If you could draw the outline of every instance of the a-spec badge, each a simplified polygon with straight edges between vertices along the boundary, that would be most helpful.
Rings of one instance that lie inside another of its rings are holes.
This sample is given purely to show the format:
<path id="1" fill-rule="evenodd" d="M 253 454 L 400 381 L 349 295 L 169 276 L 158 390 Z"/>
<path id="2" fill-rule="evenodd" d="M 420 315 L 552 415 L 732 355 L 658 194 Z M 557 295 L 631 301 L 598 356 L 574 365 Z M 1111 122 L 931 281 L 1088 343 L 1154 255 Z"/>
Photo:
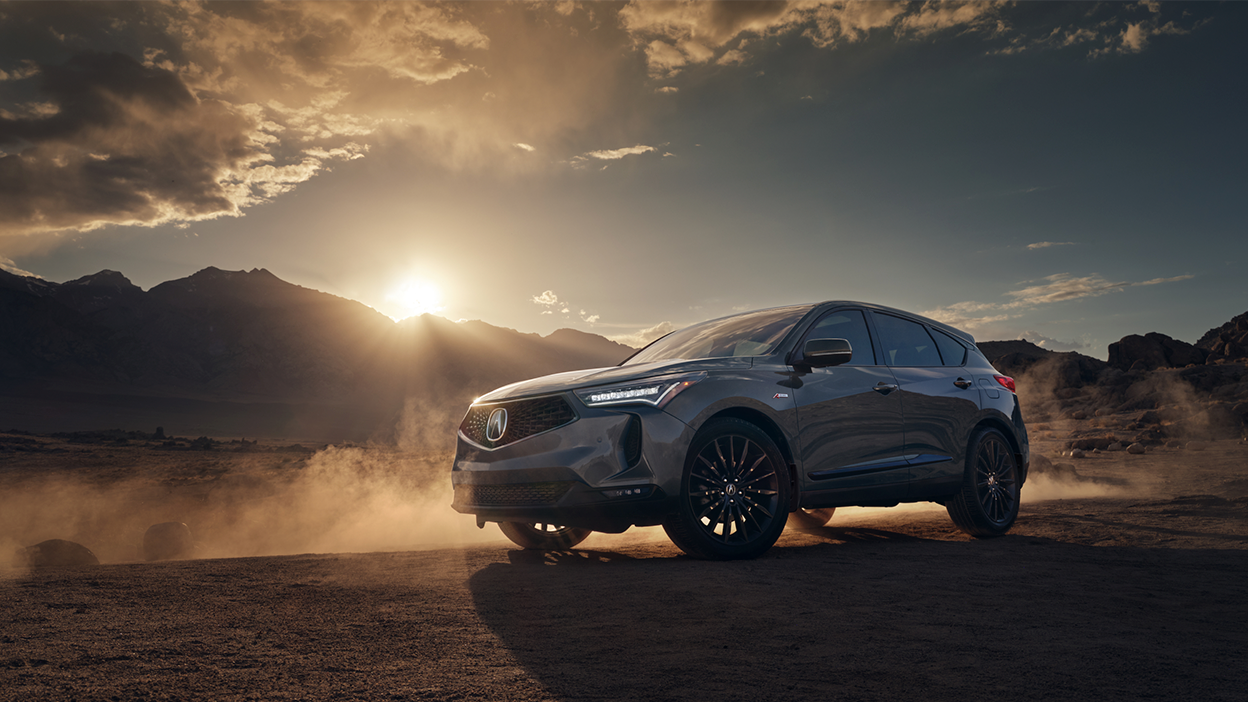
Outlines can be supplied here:
<path id="1" fill-rule="evenodd" d="M 773 397 L 773 399 L 788 398 L 790 394 L 786 393 L 776 393 Z"/>
<path id="2" fill-rule="evenodd" d="M 502 408 L 497 408 L 491 413 L 487 422 L 486 431 L 486 438 L 492 442 L 496 442 L 500 440 L 505 433 L 507 425 L 508 417 L 506 409 Z"/>

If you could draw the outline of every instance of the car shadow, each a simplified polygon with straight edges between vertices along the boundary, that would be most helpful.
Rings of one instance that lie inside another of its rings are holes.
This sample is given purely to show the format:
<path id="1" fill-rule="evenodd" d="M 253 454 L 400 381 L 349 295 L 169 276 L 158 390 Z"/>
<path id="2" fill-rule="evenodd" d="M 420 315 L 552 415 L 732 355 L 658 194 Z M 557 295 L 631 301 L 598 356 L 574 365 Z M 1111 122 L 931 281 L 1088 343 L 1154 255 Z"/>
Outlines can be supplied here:
<path id="1" fill-rule="evenodd" d="M 1248 622 L 1248 565 L 1241 552 L 1083 546 L 1021 535 L 983 541 L 941 541 L 885 530 L 855 527 L 825 527 L 795 539 L 784 540 L 757 561 L 702 562 L 655 549 L 519 551 L 472 573 L 467 584 L 478 615 L 516 661 L 556 699 L 688 700 L 890 699 L 920 694 L 924 700 L 963 700 L 993 697 L 1021 700 L 1093 696 L 1110 689 L 1118 698 L 1187 698 L 1195 685 L 1214 698 L 1248 684 L 1248 671 L 1228 672 L 1224 652 L 1237 649 Z M 1190 588 L 1189 573 L 1202 573 L 1199 589 Z"/>

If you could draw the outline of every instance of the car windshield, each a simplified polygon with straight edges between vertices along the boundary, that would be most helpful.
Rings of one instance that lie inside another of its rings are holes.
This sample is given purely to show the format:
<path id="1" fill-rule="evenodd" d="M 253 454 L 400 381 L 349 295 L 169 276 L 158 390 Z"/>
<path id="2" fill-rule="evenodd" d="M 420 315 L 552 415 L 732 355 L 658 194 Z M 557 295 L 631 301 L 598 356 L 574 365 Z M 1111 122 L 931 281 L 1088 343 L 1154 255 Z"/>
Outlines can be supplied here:
<path id="1" fill-rule="evenodd" d="M 709 321 L 674 332 L 654 342 L 626 361 L 625 366 L 665 360 L 754 356 L 769 355 L 800 319 L 811 309 L 813 305 L 801 305 L 767 309 Z"/>

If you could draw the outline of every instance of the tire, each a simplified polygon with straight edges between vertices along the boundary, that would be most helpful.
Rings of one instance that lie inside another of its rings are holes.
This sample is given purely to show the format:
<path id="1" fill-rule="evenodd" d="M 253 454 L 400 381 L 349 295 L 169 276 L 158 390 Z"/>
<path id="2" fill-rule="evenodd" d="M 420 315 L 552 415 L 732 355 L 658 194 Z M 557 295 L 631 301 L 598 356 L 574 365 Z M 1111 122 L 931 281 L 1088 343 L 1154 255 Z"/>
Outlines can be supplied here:
<path id="1" fill-rule="evenodd" d="M 500 522 L 499 525 L 502 532 L 517 545 L 529 550 L 566 550 L 574 547 L 586 539 L 593 532 L 587 529 L 540 523 Z"/>
<path id="2" fill-rule="evenodd" d="M 836 508 L 803 508 L 789 514 L 788 523 L 791 527 L 801 530 L 808 530 L 820 528 L 828 524 L 835 512 Z"/>
<path id="3" fill-rule="evenodd" d="M 727 560 L 756 558 L 768 550 L 780 536 L 788 516 L 790 485 L 786 462 L 772 440 L 756 426 L 740 419 L 722 418 L 708 421 L 694 438 L 685 463 L 678 509 L 663 522 L 664 531 L 679 548 L 694 559 Z"/>
<path id="4" fill-rule="evenodd" d="M 966 533 L 978 538 L 1001 536 L 1009 530 L 1018 515 L 1020 493 L 1019 472 L 1013 451 L 1005 436 L 997 429 L 985 428 L 977 432 L 969 445 L 962 487 L 945 505 L 954 524 Z"/>

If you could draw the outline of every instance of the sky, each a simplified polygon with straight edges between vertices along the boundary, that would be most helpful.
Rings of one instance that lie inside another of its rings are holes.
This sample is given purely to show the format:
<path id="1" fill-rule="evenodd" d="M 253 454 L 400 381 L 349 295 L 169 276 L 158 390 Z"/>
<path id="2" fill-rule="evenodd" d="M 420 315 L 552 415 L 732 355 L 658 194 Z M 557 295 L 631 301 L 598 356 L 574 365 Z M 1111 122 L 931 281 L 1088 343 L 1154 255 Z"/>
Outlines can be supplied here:
<path id="1" fill-rule="evenodd" d="M 1244 125 L 1248 106 L 1248 7 L 1241 3 L 691 3 L 566 1 L 430 3 L 0 3 L 0 269 L 62 282 L 110 268 L 146 289 L 210 266 L 230 270 L 267 269 L 287 281 L 359 301 L 395 318 L 426 312 L 544 334 L 567 326 L 637 345 L 674 328 L 747 309 L 837 299 L 870 301 L 928 315 L 985 339 L 1023 339 L 1104 358 L 1107 345 L 1128 334 L 1158 331 L 1190 342 L 1248 307 L 1248 139 Z"/>

